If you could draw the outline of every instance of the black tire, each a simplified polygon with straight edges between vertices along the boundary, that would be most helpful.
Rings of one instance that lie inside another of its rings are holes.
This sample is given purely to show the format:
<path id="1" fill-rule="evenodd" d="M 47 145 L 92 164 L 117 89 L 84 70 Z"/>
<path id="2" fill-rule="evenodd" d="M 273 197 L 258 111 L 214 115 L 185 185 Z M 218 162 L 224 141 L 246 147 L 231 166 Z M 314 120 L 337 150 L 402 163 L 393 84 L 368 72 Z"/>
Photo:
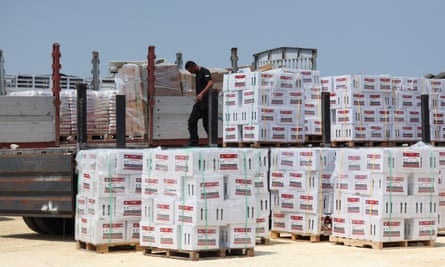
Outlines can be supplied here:
<path id="1" fill-rule="evenodd" d="M 72 235 L 74 232 L 74 220 L 69 218 L 58 218 L 42 217 L 28 217 L 28 221 L 30 218 L 34 225 L 33 224 L 34 229 L 30 227 L 33 230 L 37 232 L 42 234 L 55 235 Z"/>
<path id="2" fill-rule="evenodd" d="M 29 228 L 33 231 L 39 233 L 43 233 L 41 229 L 39 228 L 35 222 L 33 217 L 23 217 L 23 219 L 28 228 Z"/>

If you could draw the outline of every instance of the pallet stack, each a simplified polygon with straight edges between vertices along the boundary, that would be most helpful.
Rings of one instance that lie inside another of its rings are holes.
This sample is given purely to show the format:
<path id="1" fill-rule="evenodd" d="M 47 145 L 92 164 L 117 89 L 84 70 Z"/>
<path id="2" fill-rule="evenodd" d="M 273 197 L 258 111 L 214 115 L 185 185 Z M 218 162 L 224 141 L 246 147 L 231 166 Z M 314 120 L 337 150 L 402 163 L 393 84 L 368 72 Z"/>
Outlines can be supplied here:
<path id="1" fill-rule="evenodd" d="M 153 149 L 144 150 L 144 162 L 142 180 L 142 191 L 143 211 L 141 223 L 140 245 L 146 248 L 147 255 L 159 252 L 169 254 L 184 251 L 194 253 L 209 251 L 246 250 L 252 255 L 256 240 L 256 229 L 261 227 L 263 233 L 267 235 L 268 224 L 257 224 L 257 218 L 268 218 L 268 196 L 267 186 L 268 155 L 266 149 L 240 149 L 196 148 L 194 149 L 171 149 L 167 150 Z"/>
<path id="2" fill-rule="evenodd" d="M 309 237 L 311 241 L 319 241 L 321 236 L 329 236 L 331 229 L 330 215 L 332 214 L 333 192 L 332 172 L 334 171 L 334 166 L 335 150 L 326 148 L 272 148 L 271 153 L 270 184 L 272 199 L 272 237 L 278 237 L 282 234 L 291 234 L 293 238 L 298 239 L 298 237 Z"/>
<path id="3" fill-rule="evenodd" d="M 343 76 L 325 77 L 321 78 L 324 89 L 331 92 L 331 138 L 333 142 L 385 142 L 389 141 L 398 142 L 413 142 L 421 140 L 421 114 L 420 109 L 421 79 L 406 77 L 392 77 L 388 75 L 341 75 Z"/>
<path id="4" fill-rule="evenodd" d="M 429 96 L 430 125 L 431 141 L 441 143 L 445 141 L 445 79 L 426 79 L 425 82 L 426 91 Z"/>
<path id="5" fill-rule="evenodd" d="M 337 152 L 334 176 L 335 183 L 333 223 L 331 241 L 347 243 L 351 241 L 360 242 L 381 247 L 387 242 L 418 241 L 426 241 L 433 245 L 437 232 L 439 203 L 438 192 L 438 182 L 439 174 L 437 153 L 428 146 L 419 146 L 410 147 L 339 149 Z"/>
<path id="6" fill-rule="evenodd" d="M 321 115 L 320 110 L 321 90 L 318 71 L 298 70 L 280 68 L 262 72 L 258 71 L 253 72 L 249 71 L 224 75 L 223 92 L 223 142 L 228 143 L 252 143 L 256 142 L 269 143 L 305 143 L 305 134 L 316 134 L 321 135 Z"/>
<path id="7" fill-rule="evenodd" d="M 139 246 L 139 223 L 141 219 L 141 192 L 142 150 L 109 149 L 105 150 L 95 149 L 97 150 L 82 150 L 77 154 L 76 159 L 78 166 L 78 193 L 76 200 L 75 237 L 81 247 L 96 247 L 98 252 L 110 247 L 126 245 Z"/>

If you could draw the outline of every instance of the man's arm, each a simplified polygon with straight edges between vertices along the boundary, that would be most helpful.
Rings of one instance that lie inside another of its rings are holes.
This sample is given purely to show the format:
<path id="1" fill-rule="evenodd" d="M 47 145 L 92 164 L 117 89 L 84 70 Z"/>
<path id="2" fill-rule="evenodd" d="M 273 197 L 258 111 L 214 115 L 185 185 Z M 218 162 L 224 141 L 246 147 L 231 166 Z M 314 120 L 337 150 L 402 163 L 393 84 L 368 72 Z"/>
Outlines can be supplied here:
<path id="1" fill-rule="evenodd" d="M 197 102 L 201 102 L 203 97 L 205 96 L 213 85 L 213 80 L 209 80 L 207 83 L 207 84 L 203 90 L 197 95 Z"/>

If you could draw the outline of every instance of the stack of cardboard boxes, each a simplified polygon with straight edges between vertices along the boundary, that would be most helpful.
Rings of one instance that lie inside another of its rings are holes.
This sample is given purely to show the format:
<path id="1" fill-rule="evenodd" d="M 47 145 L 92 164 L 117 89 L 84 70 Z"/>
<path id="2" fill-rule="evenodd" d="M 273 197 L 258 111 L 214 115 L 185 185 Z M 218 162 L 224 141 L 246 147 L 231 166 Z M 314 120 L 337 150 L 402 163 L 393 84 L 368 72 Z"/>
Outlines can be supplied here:
<path id="1" fill-rule="evenodd" d="M 284 69 L 280 68 L 262 72 L 258 71 L 252 72 L 248 71 L 224 75 L 223 90 L 223 138 L 224 142 L 255 142 L 304 143 L 306 134 L 321 134 L 321 115 L 320 111 L 321 91 L 318 71 Z"/>
<path id="2" fill-rule="evenodd" d="M 389 241 L 416 240 L 435 240 L 437 232 L 439 200 L 438 195 L 438 178 L 439 178 L 437 153 L 428 146 L 414 146 L 407 148 L 372 148 L 342 149 L 337 151 L 334 175 L 335 184 L 334 197 L 334 206 L 332 235 L 336 237 L 382 242 Z"/>
<path id="3" fill-rule="evenodd" d="M 143 209 L 140 242 L 141 246 L 168 249 L 193 250 L 203 250 L 233 248 L 254 248 L 257 232 L 261 235 L 268 235 L 268 219 L 270 207 L 267 187 L 268 149 L 259 149 L 198 148 L 194 149 L 171 149 L 167 150 L 153 149 L 144 150 L 144 162 L 142 180 L 142 203 Z"/>
<path id="4" fill-rule="evenodd" d="M 426 91 L 429 96 L 430 126 L 431 140 L 434 141 L 441 142 L 445 141 L 445 79 L 427 79 L 423 82 L 425 82 Z"/>
<path id="5" fill-rule="evenodd" d="M 78 164 L 78 193 L 76 201 L 75 235 L 75 239 L 84 242 L 94 244 L 103 244 L 139 242 L 139 224 L 141 216 L 141 183 L 142 163 L 143 154 L 141 150 L 123 150 L 109 149 L 107 150 L 86 150 L 80 151 L 77 155 L 76 160 Z"/>
<path id="6" fill-rule="evenodd" d="M 332 172 L 334 171 L 334 166 L 335 150 L 324 148 L 273 148 L 271 152 L 270 185 L 272 201 L 272 225 L 271 230 L 275 232 L 286 233 L 290 233 L 300 235 L 330 235 L 330 216 L 332 212 L 333 192 Z"/>
<path id="7" fill-rule="evenodd" d="M 421 139 L 421 114 L 420 109 L 421 79 L 417 78 L 401 77 L 392 77 L 388 75 L 342 75 L 344 76 L 324 77 L 321 80 L 323 90 L 331 92 L 331 120 L 332 124 L 331 133 L 331 137 L 332 141 L 416 141 Z"/>

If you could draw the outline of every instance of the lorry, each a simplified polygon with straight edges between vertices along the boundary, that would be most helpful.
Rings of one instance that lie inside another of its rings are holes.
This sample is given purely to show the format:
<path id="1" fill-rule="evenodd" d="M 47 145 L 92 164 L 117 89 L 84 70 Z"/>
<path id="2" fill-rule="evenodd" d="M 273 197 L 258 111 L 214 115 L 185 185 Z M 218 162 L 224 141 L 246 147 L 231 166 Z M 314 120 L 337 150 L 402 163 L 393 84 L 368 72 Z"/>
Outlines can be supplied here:
<path id="1" fill-rule="evenodd" d="M 146 79 L 143 87 L 145 99 L 142 104 L 145 111 L 138 119 L 144 126 L 144 132 L 136 137 L 127 133 L 125 119 L 129 106 L 126 106 L 125 99 L 116 94 L 116 131 L 110 136 L 88 135 L 87 101 L 86 90 L 98 90 L 99 85 L 108 86 L 113 83 L 114 79 L 98 80 L 98 53 L 93 51 L 93 81 L 88 81 L 78 77 L 62 75 L 60 71 L 60 45 L 54 42 L 52 56 L 52 75 L 44 77 L 33 77 L 5 76 L 3 64 L 3 56 L 0 49 L 0 216 L 21 216 L 28 227 L 34 231 L 43 234 L 71 234 L 74 229 L 75 206 L 77 190 L 76 153 L 82 149 L 123 147 L 127 148 L 176 147 L 185 145 L 188 141 L 187 118 L 194 102 L 194 96 L 183 93 L 177 96 L 159 95 L 156 90 L 155 83 L 156 58 L 153 46 L 149 46 L 146 64 Z M 274 63 L 272 67 L 281 66 L 299 68 L 315 69 L 317 49 L 277 48 L 255 54 L 255 68 L 263 67 L 269 63 Z M 66 135 L 62 134 L 66 129 L 62 127 L 65 118 L 61 115 L 64 111 L 61 105 L 61 91 L 77 89 L 77 100 L 74 104 L 77 115 L 75 135 Z M 200 145 L 218 146 L 222 144 L 221 133 L 222 116 L 218 115 L 222 109 L 222 101 L 218 101 L 218 90 L 213 90 L 211 100 L 211 118 L 218 122 L 211 127 L 208 139 L 200 139 Z M 5 95 L 7 88 L 46 88 L 51 93 L 45 95 L 15 96 Z M 232 47 L 232 71 L 237 71 L 237 49 Z M 199 136 L 205 136 L 201 127 Z"/>

